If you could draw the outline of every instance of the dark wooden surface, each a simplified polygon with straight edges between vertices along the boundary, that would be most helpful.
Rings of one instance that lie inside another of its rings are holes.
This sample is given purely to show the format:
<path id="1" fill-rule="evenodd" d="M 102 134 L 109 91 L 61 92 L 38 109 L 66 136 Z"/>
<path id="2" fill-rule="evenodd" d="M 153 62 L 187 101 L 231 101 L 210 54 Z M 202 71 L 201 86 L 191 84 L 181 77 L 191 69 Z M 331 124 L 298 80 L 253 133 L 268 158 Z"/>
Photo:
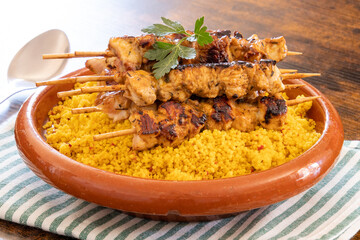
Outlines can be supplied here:
<path id="1" fill-rule="evenodd" d="M 206 25 L 211 29 L 222 29 L 239 30 L 246 38 L 254 33 L 258 34 L 261 38 L 284 35 L 286 39 L 289 50 L 304 52 L 302 56 L 291 56 L 279 64 L 282 68 L 294 68 L 302 72 L 320 72 L 323 76 L 306 79 L 328 97 L 340 114 L 344 127 L 346 140 L 360 140 L 360 108 L 359 104 L 360 98 L 360 1 L 303 0 L 275 1 L 277 0 L 259 1 L 226 0 L 218 1 L 201 0 L 197 1 L 143 1 L 114 1 L 94 3 L 72 1 L 44 2 L 36 7 L 33 3 L 30 7 L 31 11 L 25 11 L 17 17 L 27 19 L 25 23 L 15 23 L 7 29 L 9 35 L 15 38 L 22 35 L 29 36 L 43 30 L 54 28 L 60 28 L 68 34 L 72 50 L 106 50 L 107 41 L 109 37 L 127 34 L 132 35 L 140 34 L 141 28 L 159 21 L 161 16 L 180 21 L 187 28 L 191 29 L 196 18 L 204 15 Z M 65 239 L 56 235 L 44 232 L 40 230 L 0 220 L 0 238 L 11 239 Z M 71 71 L 82 66 L 83 60 L 69 61 L 66 71 Z M 16 12 L 15 6 L 19 4 L 15 0 L 12 6 L 8 6 L 8 12 Z M 359 233 L 352 239 L 360 239 Z M 38 29 L 33 33 L 28 29 Z M 39 16 L 34 18 L 29 16 Z"/>

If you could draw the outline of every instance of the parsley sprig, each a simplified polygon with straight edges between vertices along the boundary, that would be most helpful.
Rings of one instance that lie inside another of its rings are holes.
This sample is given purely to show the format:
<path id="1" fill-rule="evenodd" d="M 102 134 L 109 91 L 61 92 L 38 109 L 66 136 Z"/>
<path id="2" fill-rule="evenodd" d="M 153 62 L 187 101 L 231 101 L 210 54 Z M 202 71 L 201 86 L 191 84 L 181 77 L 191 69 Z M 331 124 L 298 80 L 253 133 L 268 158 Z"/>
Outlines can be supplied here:
<path id="1" fill-rule="evenodd" d="M 182 34 L 186 36 L 179 40 L 177 44 L 174 44 L 163 42 L 158 41 L 153 44 L 153 49 L 148 50 L 145 54 L 144 57 L 150 60 L 154 60 L 158 61 L 153 65 L 153 72 L 156 79 L 159 79 L 179 64 L 178 57 L 186 59 L 192 59 L 196 57 L 196 50 L 192 48 L 181 45 L 183 41 L 187 40 L 193 42 L 197 42 L 201 46 L 211 43 L 213 39 L 207 31 L 206 33 L 207 27 L 203 26 L 204 22 L 204 16 L 196 20 L 193 34 L 187 33 L 183 26 L 179 22 L 170 20 L 166 18 L 162 17 L 161 18 L 164 24 L 154 24 L 143 29 L 142 28 L 142 32 L 153 34 L 160 37 L 165 36 L 171 34 Z"/>

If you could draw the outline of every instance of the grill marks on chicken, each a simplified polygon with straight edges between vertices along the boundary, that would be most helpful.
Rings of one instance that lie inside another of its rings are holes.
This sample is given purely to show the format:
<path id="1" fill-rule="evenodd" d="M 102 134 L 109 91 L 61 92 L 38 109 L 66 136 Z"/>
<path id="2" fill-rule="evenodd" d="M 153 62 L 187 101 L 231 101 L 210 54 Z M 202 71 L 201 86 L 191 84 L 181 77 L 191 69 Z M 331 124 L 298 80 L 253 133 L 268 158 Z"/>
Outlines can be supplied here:
<path id="1" fill-rule="evenodd" d="M 218 97 L 214 99 L 214 103 L 213 105 L 214 111 L 211 115 L 211 118 L 218 122 L 224 121 L 224 122 L 232 120 L 234 120 L 234 116 L 232 116 L 231 111 L 231 107 L 227 102 L 225 97 Z"/>
<path id="2" fill-rule="evenodd" d="M 144 114 L 143 111 L 138 111 L 138 113 L 140 117 L 139 123 L 140 129 L 141 134 L 145 135 L 154 134 L 158 134 L 159 132 L 158 125 L 159 124 L 155 123 L 154 118 L 150 117 L 149 114 Z"/>
<path id="3" fill-rule="evenodd" d="M 276 119 L 280 117 L 287 112 L 287 106 L 285 100 L 281 99 L 276 99 L 269 97 L 264 97 L 260 99 L 260 111 L 264 114 L 261 114 L 262 118 L 261 121 L 262 125 L 265 124 L 272 127 L 270 128 L 272 129 L 276 129 L 282 126 L 282 122 L 276 121 Z M 280 122 L 280 125 L 276 125 L 279 124 Z"/>
<path id="4" fill-rule="evenodd" d="M 179 59 L 181 64 L 188 64 L 207 63 L 211 63 L 230 62 L 234 60 L 246 60 L 244 59 L 234 59 L 230 50 L 230 37 L 231 31 L 215 31 L 211 33 L 213 39 L 212 43 L 201 46 L 194 42 L 184 41 L 183 45 L 185 46 L 194 48 L 196 51 L 196 57 L 193 59 Z"/>
<path id="5" fill-rule="evenodd" d="M 252 103 L 246 103 L 228 99 L 223 96 L 212 99 L 188 100 L 182 103 L 171 101 L 163 103 L 158 106 L 157 111 L 151 110 L 141 110 L 133 112 L 129 119 L 136 131 L 133 140 L 133 146 L 134 150 L 143 150 L 151 148 L 157 145 L 174 147 L 180 144 L 185 140 L 195 136 L 203 129 L 217 130 L 226 130 L 233 128 L 243 131 L 249 131 L 253 130 L 260 125 L 267 129 L 280 130 L 284 123 L 286 118 L 287 109 L 285 100 L 280 96 L 268 97 L 262 97 Z"/>
<path id="6" fill-rule="evenodd" d="M 142 110 L 134 112 L 129 119 L 137 131 L 133 139 L 133 150 L 144 150 L 152 147 L 156 145 L 169 146 L 177 146 L 186 139 L 193 137 L 200 132 L 204 125 L 206 117 L 204 113 L 193 108 L 185 103 L 180 103 L 171 101 L 160 104 L 157 111 L 146 110 L 142 111 Z"/>
<path id="7" fill-rule="evenodd" d="M 223 97 L 217 97 L 213 99 L 211 99 L 201 100 L 197 102 L 193 102 L 193 104 L 198 104 L 201 109 L 205 112 L 208 117 L 206 124 L 206 128 L 211 129 L 216 129 L 220 130 L 225 129 L 229 129 L 231 126 L 232 121 L 235 119 L 235 114 L 234 116 L 233 110 L 225 96 L 221 96 Z"/>

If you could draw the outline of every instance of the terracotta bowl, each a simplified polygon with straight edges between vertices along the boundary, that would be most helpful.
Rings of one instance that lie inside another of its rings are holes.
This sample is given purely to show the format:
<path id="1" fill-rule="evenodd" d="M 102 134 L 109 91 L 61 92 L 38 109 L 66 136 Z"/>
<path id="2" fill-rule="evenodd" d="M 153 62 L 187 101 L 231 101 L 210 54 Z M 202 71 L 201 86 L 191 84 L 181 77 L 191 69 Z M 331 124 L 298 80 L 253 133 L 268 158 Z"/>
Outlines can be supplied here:
<path id="1" fill-rule="evenodd" d="M 280 166 L 265 171 L 244 176 L 215 180 L 191 181 L 176 181 L 152 180 L 120 175 L 91 167 L 80 163 L 61 154 L 46 143 L 43 135 L 42 127 L 47 118 L 47 113 L 59 100 L 56 96 L 56 92 L 70 89 L 73 85 L 50 86 L 41 88 L 25 102 L 20 111 L 15 125 L 15 135 L 18 148 L 24 161 L 35 174 L 51 185 L 67 193 L 84 200 L 139 216 L 157 220 L 180 221 L 197 221 L 217 219 L 244 211 L 272 204 L 286 199 L 296 195 L 311 187 L 320 180 L 331 170 L 339 155 L 344 139 L 343 128 L 338 113 L 326 97 L 309 84 L 301 80 L 291 80 L 286 83 L 302 83 L 307 86 L 298 89 L 289 91 L 288 95 L 293 98 L 300 93 L 309 96 L 322 95 L 320 99 L 315 100 L 312 108 L 308 113 L 309 117 L 315 120 L 317 124 L 317 131 L 322 133 L 321 137 L 313 147 L 300 156 Z M 67 76 L 74 76 L 90 74 L 86 69 L 81 69 Z"/>

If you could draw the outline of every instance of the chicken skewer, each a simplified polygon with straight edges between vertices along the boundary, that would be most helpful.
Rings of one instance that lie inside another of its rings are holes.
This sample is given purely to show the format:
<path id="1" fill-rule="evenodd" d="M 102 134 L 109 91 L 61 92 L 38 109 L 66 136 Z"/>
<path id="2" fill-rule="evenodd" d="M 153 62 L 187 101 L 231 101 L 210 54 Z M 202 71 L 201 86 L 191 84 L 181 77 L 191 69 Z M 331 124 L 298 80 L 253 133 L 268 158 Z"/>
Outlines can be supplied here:
<path id="1" fill-rule="evenodd" d="M 258 61 L 261 59 L 271 59 L 278 62 L 284 59 L 286 55 L 300 55 L 300 52 L 292 52 L 287 50 L 286 42 L 284 37 L 271 38 L 261 39 L 255 34 L 245 40 L 239 32 L 235 32 L 232 37 L 230 31 L 211 31 L 210 34 L 213 38 L 213 42 L 204 46 L 200 46 L 196 42 L 184 41 L 182 44 L 183 46 L 195 48 L 197 56 L 193 59 L 180 59 L 180 64 L 213 63 L 237 61 L 237 60 L 246 61 Z M 183 37 L 181 34 L 171 34 L 164 37 L 157 37 L 153 35 L 144 35 L 136 37 L 124 36 L 125 37 L 110 38 L 107 51 L 101 52 L 76 52 L 72 54 L 57 54 L 43 55 L 43 59 L 83 57 L 105 56 L 106 65 L 113 69 L 114 67 L 119 71 L 124 72 L 130 70 L 147 69 L 149 61 L 143 56 L 147 51 L 152 48 L 153 44 L 157 41 L 175 44 Z"/>
<path id="2" fill-rule="evenodd" d="M 125 84 L 119 85 L 88 87 L 84 87 L 76 91 L 72 91 L 74 94 L 109 91 L 126 90 L 124 97 L 130 98 L 137 106 L 144 106 L 153 104 L 157 99 L 164 102 L 170 100 L 174 100 L 182 102 L 194 95 L 205 98 L 213 98 L 224 94 L 229 98 L 255 98 L 266 93 L 275 94 L 285 89 L 285 87 L 282 82 L 282 76 L 288 78 L 295 78 L 318 75 L 319 74 L 302 74 L 298 73 L 281 75 L 280 71 L 275 65 L 275 61 L 269 60 L 262 60 L 258 63 L 251 63 L 240 61 L 229 63 L 186 65 L 180 66 L 173 70 L 166 76 L 157 80 L 153 77 L 151 73 L 141 70 L 135 71 L 129 71 L 125 76 Z M 62 97 L 64 93 L 59 93 L 58 97 Z"/>
<path id="3" fill-rule="evenodd" d="M 99 88 L 98 86 L 92 87 L 84 87 L 80 89 L 65 91 L 58 92 L 57 95 L 59 98 L 63 98 L 86 93 L 103 92 L 122 90 L 126 90 L 126 86 L 122 85 L 118 85 L 106 86 L 103 85 Z M 86 80 L 85 77 L 68 78 L 64 79 L 52 80 L 37 82 L 36 87 L 48 85 L 53 85 L 69 83 L 82 83 L 92 81 L 115 81 L 116 77 L 112 76 L 103 76 L 107 78 L 99 78 L 99 76 L 93 76 L 93 80 Z M 286 79 L 292 79 L 309 77 L 316 76 L 320 76 L 320 73 L 299 73 L 298 75 L 290 74 L 282 74 L 281 76 Z M 295 88 L 299 86 L 293 84 L 291 85 L 283 85 L 287 88 Z"/>
<path id="4" fill-rule="evenodd" d="M 37 82 L 35 83 L 37 87 L 41 86 L 54 85 L 72 83 L 82 83 L 94 81 L 114 81 L 118 82 L 122 81 L 122 78 L 118 75 L 108 75 L 104 76 L 94 75 L 92 76 L 71 77 L 52 80 L 48 80 Z M 280 73 L 284 76 L 289 73 L 297 73 L 298 69 L 279 69 Z M 300 77 L 304 77 L 304 74 L 303 76 Z"/>
<path id="5" fill-rule="evenodd" d="M 73 114 L 89 113 L 96 112 L 103 112 L 107 114 L 109 118 L 113 119 L 115 121 L 119 121 L 123 120 L 128 119 L 129 115 L 132 110 L 136 105 L 128 99 L 124 97 L 124 89 L 119 91 L 107 92 L 99 94 L 95 102 L 95 106 L 91 107 L 75 108 L 71 110 Z M 289 85 L 285 85 L 285 89 L 289 89 L 298 88 L 304 86 L 304 84 L 291 84 Z"/>
<path id="6" fill-rule="evenodd" d="M 151 148 L 157 145 L 165 146 L 176 146 L 199 133 L 203 129 L 211 129 L 226 130 L 233 128 L 243 131 L 249 131 L 254 130 L 256 126 L 260 125 L 267 129 L 280 130 L 285 121 L 287 110 L 287 106 L 313 100 L 320 96 L 291 100 L 286 102 L 281 96 L 271 97 L 262 97 L 255 103 L 245 103 L 227 99 L 225 96 L 200 101 L 190 100 L 182 103 L 171 101 L 158 105 L 157 111 L 138 109 L 131 114 L 129 119 L 133 126 L 133 128 L 120 131 L 97 135 L 93 136 L 96 141 L 113 137 L 133 134 L 133 149 L 139 151 Z"/>

